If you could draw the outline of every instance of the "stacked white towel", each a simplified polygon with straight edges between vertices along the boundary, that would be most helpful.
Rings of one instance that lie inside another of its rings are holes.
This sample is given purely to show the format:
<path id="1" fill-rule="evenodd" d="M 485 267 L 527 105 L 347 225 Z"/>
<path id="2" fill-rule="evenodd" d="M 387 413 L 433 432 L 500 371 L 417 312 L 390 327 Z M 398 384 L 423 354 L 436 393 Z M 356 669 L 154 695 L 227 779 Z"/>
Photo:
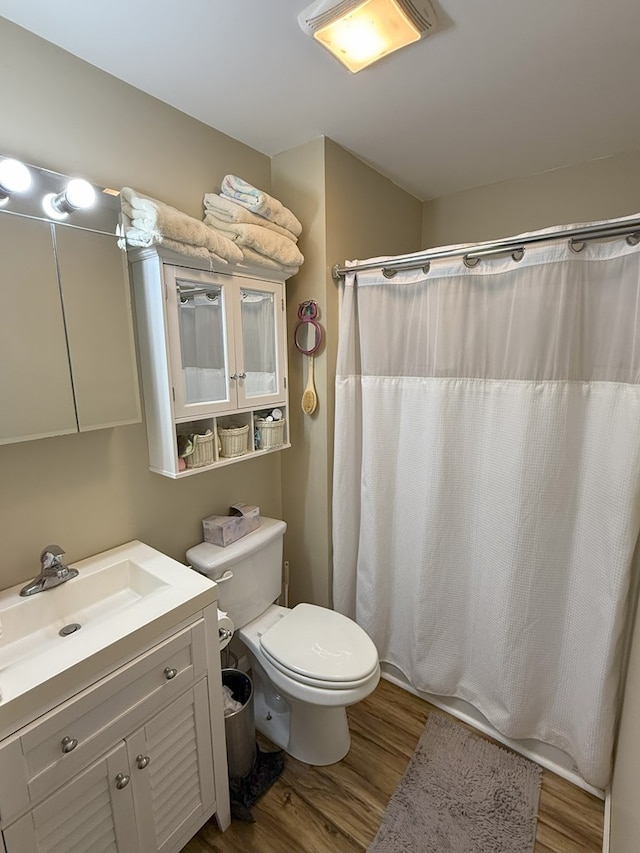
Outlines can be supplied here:
<path id="1" fill-rule="evenodd" d="M 208 227 L 202 222 L 158 200 L 143 195 L 128 187 L 121 189 L 121 201 L 123 213 L 125 217 L 125 237 L 129 245 L 143 247 L 160 244 L 180 253 L 209 260 L 237 263 L 243 260 L 243 253 L 232 240 Z"/>
<path id="2" fill-rule="evenodd" d="M 246 262 L 282 271 L 286 276 L 294 275 L 305 260 L 296 244 L 303 227 L 292 212 L 276 199 L 234 175 L 226 175 L 222 181 L 220 194 L 208 193 L 204 196 L 205 217 L 204 222 L 213 229 L 232 240 L 241 248 Z"/>

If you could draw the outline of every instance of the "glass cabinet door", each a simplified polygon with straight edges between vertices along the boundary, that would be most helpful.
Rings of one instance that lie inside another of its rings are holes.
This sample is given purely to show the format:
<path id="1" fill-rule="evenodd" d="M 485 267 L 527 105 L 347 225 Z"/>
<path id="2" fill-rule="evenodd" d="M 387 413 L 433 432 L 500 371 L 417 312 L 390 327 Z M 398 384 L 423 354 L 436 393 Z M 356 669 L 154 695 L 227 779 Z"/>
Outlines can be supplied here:
<path id="1" fill-rule="evenodd" d="M 278 283 L 248 282 L 240 286 L 239 300 L 235 303 L 239 310 L 239 339 L 236 343 L 236 356 L 238 371 L 238 402 L 241 407 L 269 405 L 283 399 L 282 361 L 284 356 L 281 351 L 283 312 L 282 287 Z"/>
<path id="2" fill-rule="evenodd" d="M 168 291 L 171 360 L 173 377 L 175 417 L 190 417 L 222 411 L 235 404 L 235 390 L 230 379 L 233 370 L 228 348 L 227 321 L 228 285 L 215 276 L 206 273 L 182 275 L 179 270 L 168 284 Z"/>

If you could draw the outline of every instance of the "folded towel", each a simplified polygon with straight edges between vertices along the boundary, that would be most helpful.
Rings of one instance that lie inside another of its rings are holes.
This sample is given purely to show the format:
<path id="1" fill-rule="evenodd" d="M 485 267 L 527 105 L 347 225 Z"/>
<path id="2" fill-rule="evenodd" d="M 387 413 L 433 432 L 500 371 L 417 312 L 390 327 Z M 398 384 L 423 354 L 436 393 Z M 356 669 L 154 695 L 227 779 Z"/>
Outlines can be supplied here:
<path id="1" fill-rule="evenodd" d="M 155 245 L 161 245 L 166 248 L 186 256 L 198 258 L 208 261 L 215 261 L 225 265 L 229 263 L 226 259 L 219 256 L 205 247 L 188 244 L 162 237 L 159 239 L 151 239 L 147 231 L 131 227 L 126 227 L 125 232 L 126 244 L 131 246 L 140 247 L 147 247 Z"/>
<path id="2" fill-rule="evenodd" d="M 288 278 L 296 274 L 299 270 L 299 266 L 289 266 L 280 264 L 276 261 L 266 256 L 262 255 L 249 247 L 243 247 L 244 260 L 247 264 L 251 265 L 264 267 L 271 270 L 275 270 L 282 273 L 284 278 Z"/>
<path id="3" fill-rule="evenodd" d="M 292 232 L 296 237 L 302 233 L 302 225 L 292 212 L 279 201 L 266 193 L 258 189 L 242 179 L 233 175 L 226 175 L 223 179 L 221 186 L 222 195 L 230 198 L 251 211 L 264 217 Z"/>
<path id="4" fill-rule="evenodd" d="M 262 216 L 252 212 L 248 209 L 229 198 L 215 193 L 207 193 L 204 197 L 204 203 L 205 213 L 210 213 L 222 220 L 227 222 L 244 223 L 262 226 L 279 234 L 297 243 L 297 236 L 287 229 Z"/>
<path id="5" fill-rule="evenodd" d="M 209 212 L 204 220 L 207 225 L 211 226 L 222 233 L 241 247 L 249 247 L 285 266 L 300 266 L 304 261 L 304 257 L 294 242 L 274 232 L 257 225 L 245 223 L 230 223 L 220 219 Z"/>
<path id="6" fill-rule="evenodd" d="M 143 196 L 130 188 L 126 187 L 121 190 L 121 201 L 123 213 L 130 221 L 129 226 L 125 230 L 127 240 L 131 245 L 148 246 L 158 243 L 164 243 L 168 240 L 188 246 L 203 248 L 219 258 L 229 262 L 238 262 L 242 260 L 242 253 L 236 245 L 224 235 L 213 230 L 200 221 L 158 200 Z"/>

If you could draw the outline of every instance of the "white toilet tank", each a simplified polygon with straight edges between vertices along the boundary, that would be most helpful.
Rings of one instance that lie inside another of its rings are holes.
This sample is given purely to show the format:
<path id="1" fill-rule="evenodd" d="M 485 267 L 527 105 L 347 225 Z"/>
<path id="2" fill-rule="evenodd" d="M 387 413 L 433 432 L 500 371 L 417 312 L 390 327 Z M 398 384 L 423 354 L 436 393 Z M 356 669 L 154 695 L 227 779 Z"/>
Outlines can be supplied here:
<path id="1" fill-rule="evenodd" d="M 236 629 L 242 627 L 265 611 L 281 595 L 283 538 L 287 526 L 284 521 L 262 517 L 259 528 L 226 547 L 203 542 L 188 550 L 186 556 L 188 563 L 195 569 L 218 583 L 218 608 L 228 613 Z"/>

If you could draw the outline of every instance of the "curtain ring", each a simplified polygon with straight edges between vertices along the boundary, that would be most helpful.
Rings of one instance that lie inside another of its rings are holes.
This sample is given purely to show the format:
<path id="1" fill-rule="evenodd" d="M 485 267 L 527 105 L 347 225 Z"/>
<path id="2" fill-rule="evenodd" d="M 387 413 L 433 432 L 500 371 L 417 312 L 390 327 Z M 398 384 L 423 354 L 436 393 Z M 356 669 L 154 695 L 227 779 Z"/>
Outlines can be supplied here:
<path id="1" fill-rule="evenodd" d="M 397 271 L 395 269 L 389 268 L 383 268 L 382 271 L 384 277 L 388 279 L 395 277 Z"/>
<path id="2" fill-rule="evenodd" d="M 629 246 L 636 246 L 640 241 L 640 233 L 634 233 L 626 236 L 626 241 Z"/>
<path id="3" fill-rule="evenodd" d="M 480 263 L 481 259 L 480 257 L 472 257 L 468 255 L 464 255 L 463 260 L 464 264 L 467 268 L 472 269 Z"/>
<path id="4" fill-rule="evenodd" d="M 422 273 L 426 275 L 427 274 L 429 273 L 431 265 L 431 261 L 427 261 L 422 267 Z"/>
<path id="5" fill-rule="evenodd" d="M 513 252 L 511 256 L 512 258 L 515 262 L 519 262 L 523 259 L 525 252 L 524 248 L 518 248 Z"/>
<path id="6" fill-rule="evenodd" d="M 571 238 L 568 242 L 570 250 L 575 253 L 581 253 L 585 249 L 586 245 L 586 241 L 581 241 L 574 238 Z"/>

